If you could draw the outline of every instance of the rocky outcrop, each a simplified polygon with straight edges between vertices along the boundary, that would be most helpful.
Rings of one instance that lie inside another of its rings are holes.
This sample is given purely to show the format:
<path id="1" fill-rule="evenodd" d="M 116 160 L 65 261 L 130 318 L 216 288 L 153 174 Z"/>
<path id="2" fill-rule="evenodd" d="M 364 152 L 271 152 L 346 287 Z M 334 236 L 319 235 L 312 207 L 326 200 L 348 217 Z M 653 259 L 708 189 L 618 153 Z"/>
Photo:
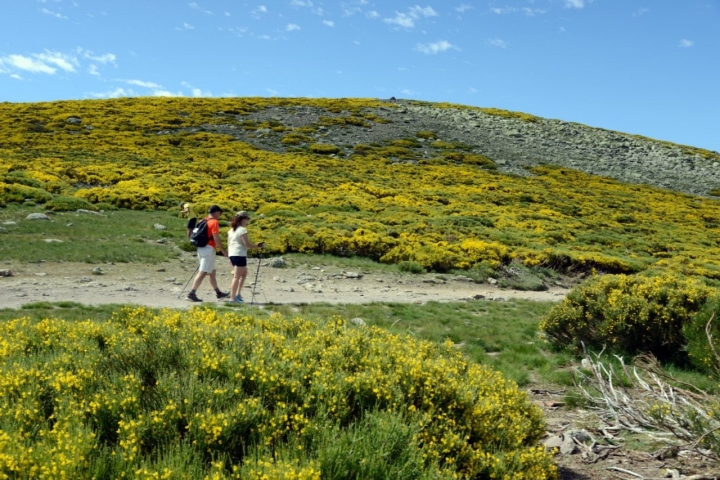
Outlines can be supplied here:
<path id="1" fill-rule="evenodd" d="M 393 140 L 413 138 L 422 144 L 417 150 L 418 160 L 438 157 L 439 149 L 432 146 L 432 139 L 417 138 L 417 132 L 433 131 L 441 141 L 461 143 L 466 150 L 492 158 L 501 172 L 530 176 L 527 168 L 546 164 L 576 169 L 591 174 L 607 176 L 628 183 L 641 183 L 698 195 L 706 195 L 712 190 L 720 187 L 720 153 L 699 150 L 628 134 L 561 121 L 528 116 L 524 119 L 486 113 L 475 108 L 447 108 L 414 102 L 399 102 L 363 112 L 375 115 L 384 122 L 367 121 L 365 126 L 347 125 L 322 125 L 322 118 L 347 116 L 348 112 L 333 113 L 320 108 L 306 106 L 272 107 L 247 115 L 231 115 L 218 112 L 229 120 L 227 124 L 205 124 L 190 128 L 156 132 L 160 135 L 204 131 L 229 135 L 263 149 L 278 152 L 297 151 L 297 146 L 282 144 L 282 137 L 293 130 L 314 125 L 316 131 L 306 134 L 313 142 L 330 144 L 340 147 L 339 157 L 350 157 L 355 145 L 389 144 Z M 285 132 L 270 128 L 243 128 L 248 123 L 268 123 L 285 127 Z"/>

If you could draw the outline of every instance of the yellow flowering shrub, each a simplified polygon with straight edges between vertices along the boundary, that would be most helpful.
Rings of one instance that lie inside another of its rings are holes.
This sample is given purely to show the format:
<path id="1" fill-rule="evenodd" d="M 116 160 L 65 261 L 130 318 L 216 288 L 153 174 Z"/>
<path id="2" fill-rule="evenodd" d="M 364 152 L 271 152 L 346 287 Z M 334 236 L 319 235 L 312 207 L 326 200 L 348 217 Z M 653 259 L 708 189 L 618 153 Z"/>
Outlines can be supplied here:
<path id="1" fill-rule="evenodd" d="M 242 115 L 273 107 L 311 106 L 341 115 L 322 120 L 355 129 L 364 122 L 380 122 L 383 109 L 395 106 L 369 99 L 155 98 L 125 98 L 26 104 L 0 103 L 0 205 L 28 200 L 43 204 L 62 196 L 62 208 L 69 208 L 68 196 L 114 208 L 144 209 L 175 208 L 183 200 L 199 207 L 218 203 L 229 212 L 244 210 L 266 213 L 253 221 L 254 238 L 265 242 L 269 254 L 289 251 L 371 256 L 387 262 L 413 261 L 433 269 L 468 268 L 480 260 L 499 265 L 514 261 L 566 270 L 597 270 L 604 273 L 631 273 L 653 268 L 720 279 L 720 248 L 715 240 L 720 227 L 720 199 L 700 198 L 645 186 L 629 185 L 567 169 L 546 166 L 532 169 L 533 176 L 521 177 L 496 173 L 494 161 L 430 132 L 417 132 L 416 137 L 363 145 L 329 156 L 338 146 L 318 143 L 309 135 L 321 127 L 312 124 L 289 131 L 276 121 L 262 122 L 244 119 Z M 278 144 L 293 147 L 285 153 L 264 150 L 222 134 L 179 130 L 206 124 L 227 125 L 254 133 L 259 128 L 278 132 Z M 463 248 L 465 242 L 484 242 L 506 248 L 492 251 Z M 423 159 L 421 144 L 443 147 L 435 159 Z M 523 114 L 480 109 L 486 113 L 524 119 Z M 79 126 L 65 123 L 71 115 L 82 119 Z M 459 106 L 432 104 L 440 109 Z"/>
<path id="2" fill-rule="evenodd" d="M 470 478 L 557 479 L 557 473 L 550 454 L 537 444 L 544 433 L 542 414 L 513 383 L 485 367 L 469 362 L 450 344 L 441 345 L 392 334 L 374 327 L 354 328 L 338 317 L 322 322 L 273 315 L 267 319 L 201 309 L 183 311 L 126 308 L 107 321 L 68 321 L 57 318 L 37 321 L 21 318 L 0 323 L 0 478 L 62 477 L 71 478 L 284 478 L 293 479 L 354 478 Z"/>
<path id="3" fill-rule="evenodd" d="M 651 275 L 607 275 L 593 277 L 571 291 L 562 302 L 555 306 L 541 322 L 540 327 L 556 345 L 581 348 L 581 342 L 590 347 L 599 349 L 606 347 L 629 354 L 649 352 L 661 358 L 678 355 L 686 343 L 683 329 L 711 296 L 717 294 L 717 290 L 704 284 L 700 280 L 670 273 Z"/>

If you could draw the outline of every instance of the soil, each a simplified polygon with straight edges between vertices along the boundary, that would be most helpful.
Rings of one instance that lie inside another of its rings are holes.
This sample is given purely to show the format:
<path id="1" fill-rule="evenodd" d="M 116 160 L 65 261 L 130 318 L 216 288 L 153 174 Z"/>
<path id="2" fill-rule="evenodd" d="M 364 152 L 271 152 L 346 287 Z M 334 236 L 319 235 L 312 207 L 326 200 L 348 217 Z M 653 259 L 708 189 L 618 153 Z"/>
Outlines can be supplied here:
<path id="1" fill-rule="evenodd" d="M 510 290 L 487 284 L 478 284 L 465 277 L 446 275 L 353 271 L 337 266 L 317 266 L 301 265 L 274 269 L 264 260 L 258 272 L 257 259 L 249 259 L 248 276 L 242 295 L 246 302 L 252 301 L 254 281 L 258 275 L 253 304 L 358 303 L 387 302 L 424 303 L 428 301 L 451 302 L 467 300 L 501 301 L 517 298 L 541 301 L 558 301 L 565 297 L 568 288 L 555 287 L 539 292 Z M 23 264 L 11 268 L 13 276 L 0 279 L 0 306 L 16 308 L 28 303 L 43 301 L 71 301 L 89 305 L 110 304 L 133 304 L 156 307 L 188 308 L 196 304 L 184 298 L 189 288 L 185 286 L 194 274 L 197 264 L 193 255 L 185 252 L 179 260 L 155 265 L 121 264 L 94 265 L 68 262 Z M 232 274 L 228 260 L 218 256 L 217 280 L 222 291 L 229 290 Z M 223 302 L 216 299 L 207 277 L 196 294 L 206 303 Z"/>

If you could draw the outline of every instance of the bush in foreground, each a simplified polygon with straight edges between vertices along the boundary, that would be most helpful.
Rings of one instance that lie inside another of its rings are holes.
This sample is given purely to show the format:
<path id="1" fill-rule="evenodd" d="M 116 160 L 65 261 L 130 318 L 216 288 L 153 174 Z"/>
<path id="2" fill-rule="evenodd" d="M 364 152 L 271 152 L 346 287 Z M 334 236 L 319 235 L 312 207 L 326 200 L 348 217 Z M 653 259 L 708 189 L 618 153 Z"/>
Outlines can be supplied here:
<path id="1" fill-rule="evenodd" d="M 452 346 L 417 341 L 375 328 L 350 328 L 340 318 L 319 323 L 276 316 L 264 319 L 193 308 L 188 312 L 123 309 L 107 322 L 17 319 L 0 323 L 0 476 L 23 477 L 117 478 L 123 476 L 157 478 L 486 478 L 547 479 L 558 477 L 549 455 L 536 444 L 544 431 L 541 413 L 513 384 L 494 372 L 465 360 Z"/>
<path id="2" fill-rule="evenodd" d="M 551 310 L 541 323 L 540 327 L 552 342 L 559 346 L 581 347 L 581 342 L 589 347 L 598 349 L 607 347 L 613 350 L 631 354 L 640 353 L 651 353 L 660 358 L 667 358 L 675 355 L 682 350 L 686 342 L 683 329 L 715 291 L 696 278 L 687 278 L 677 274 L 669 273 L 661 275 L 647 276 L 608 275 L 594 277 L 572 290 L 562 302 Z"/>

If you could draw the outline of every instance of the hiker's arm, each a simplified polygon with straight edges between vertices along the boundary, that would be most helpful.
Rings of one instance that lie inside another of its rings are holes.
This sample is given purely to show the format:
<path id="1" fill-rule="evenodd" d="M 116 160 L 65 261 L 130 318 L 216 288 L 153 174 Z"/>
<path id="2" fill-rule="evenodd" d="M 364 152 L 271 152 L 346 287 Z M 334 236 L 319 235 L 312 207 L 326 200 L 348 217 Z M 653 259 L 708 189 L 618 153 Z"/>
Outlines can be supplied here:
<path id="1" fill-rule="evenodd" d="M 248 237 L 248 234 L 243 234 L 241 237 L 243 243 L 247 249 L 252 249 L 263 248 L 264 246 L 264 242 L 260 242 L 258 245 L 251 243 Z"/>
<path id="2" fill-rule="evenodd" d="M 224 247 L 219 234 L 215 233 L 214 235 L 213 233 L 213 238 L 217 247 L 219 248 L 223 255 L 223 256 L 227 256 L 227 252 Z"/>

